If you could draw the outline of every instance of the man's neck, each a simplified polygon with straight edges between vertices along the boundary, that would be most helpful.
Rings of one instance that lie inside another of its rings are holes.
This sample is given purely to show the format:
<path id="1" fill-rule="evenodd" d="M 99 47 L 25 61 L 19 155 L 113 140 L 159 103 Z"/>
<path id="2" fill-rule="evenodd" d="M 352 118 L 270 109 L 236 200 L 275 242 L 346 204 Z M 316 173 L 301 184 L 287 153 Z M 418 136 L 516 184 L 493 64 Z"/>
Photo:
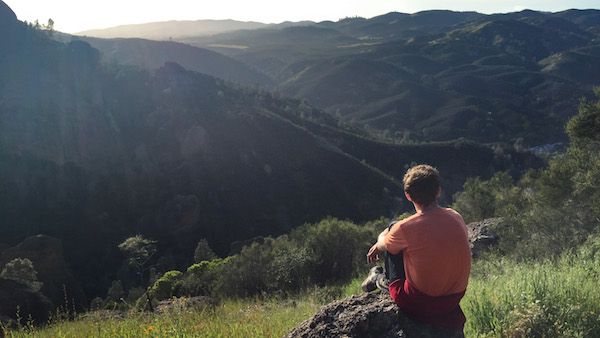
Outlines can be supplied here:
<path id="1" fill-rule="evenodd" d="M 440 208 L 437 202 L 432 203 L 426 206 L 421 205 L 413 202 L 415 209 L 417 213 L 424 213 L 436 210 Z"/>

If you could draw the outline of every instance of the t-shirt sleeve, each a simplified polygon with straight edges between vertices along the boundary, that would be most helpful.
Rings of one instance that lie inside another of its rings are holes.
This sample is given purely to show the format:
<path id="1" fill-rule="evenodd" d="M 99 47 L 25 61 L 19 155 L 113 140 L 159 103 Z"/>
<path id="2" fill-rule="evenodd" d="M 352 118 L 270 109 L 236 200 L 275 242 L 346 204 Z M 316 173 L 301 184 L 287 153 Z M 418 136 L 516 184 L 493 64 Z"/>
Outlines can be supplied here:
<path id="1" fill-rule="evenodd" d="M 387 251 L 392 254 L 397 254 L 407 247 L 407 244 L 404 232 L 402 228 L 403 222 L 398 222 L 394 224 L 384 239 L 384 243 Z"/>

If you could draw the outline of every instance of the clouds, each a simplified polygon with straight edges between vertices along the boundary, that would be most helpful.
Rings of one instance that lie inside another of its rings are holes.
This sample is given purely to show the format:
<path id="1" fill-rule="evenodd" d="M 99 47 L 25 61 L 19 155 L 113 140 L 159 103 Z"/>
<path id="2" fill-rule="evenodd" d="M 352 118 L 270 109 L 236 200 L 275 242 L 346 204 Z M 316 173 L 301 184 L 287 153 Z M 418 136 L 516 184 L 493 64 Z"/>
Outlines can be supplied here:
<path id="1" fill-rule="evenodd" d="M 197 0 L 89 0 L 83 1 L 61 0 L 4 0 L 17 14 L 21 20 L 46 22 L 49 17 L 55 20 L 57 29 L 69 32 L 75 32 L 93 28 L 99 28 L 125 24 L 172 20 L 223 19 L 230 19 L 249 21 L 274 22 L 308 20 L 320 21 L 325 20 L 335 20 L 349 16 L 371 17 L 393 11 L 407 12 L 411 13 L 431 9 L 448 9 L 462 11 L 477 11 L 485 13 L 507 12 L 531 9 L 549 11 L 558 11 L 570 8 L 600 8 L 600 0 L 590 0 L 551 1 L 545 0 L 454 0 L 450 1 L 444 0 L 315 0 L 292 1 L 282 0 L 221 0 L 217 1 Z"/>

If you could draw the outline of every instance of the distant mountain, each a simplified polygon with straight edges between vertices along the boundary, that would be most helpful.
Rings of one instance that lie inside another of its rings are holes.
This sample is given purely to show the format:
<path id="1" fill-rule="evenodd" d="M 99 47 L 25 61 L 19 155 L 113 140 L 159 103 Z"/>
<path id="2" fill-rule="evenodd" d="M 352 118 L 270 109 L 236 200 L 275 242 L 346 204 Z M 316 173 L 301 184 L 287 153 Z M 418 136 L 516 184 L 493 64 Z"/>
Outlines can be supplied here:
<path id="1" fill-rule="evenodd" d="M 126 25 L 108 28 L 89 30 L 76 33 L 76 35 L 103 38 L 140 38 L 160 40 L 178 39 L 193 36 L 199 36 L 212 35 L 232 31 L 263 28 L 269 25 L 257 22 L 244 22 L 232 20 L 198 20 L 196 21 L 173 21 Z"/>
<path id="2" fill-rule="evenodd" d="M 482 142 L 513 142 L 520 139 L 531 145 L 561 142 L 566 140 L 562 126 L 576 111 L 579 98 L 590 95 L 592 86 L 600 84 L 596 75 L 600 70 L 595 49 L 600 43 L 598 18 L 600 11 L 595 10 L 548 13 L 528 10 L 514 13 L 487 15 L 469 12 L 430 11 L 413 14 L 391 13 L 370 19 L 351 18 L 333 22 L 322 22 L 302 29 L 305 35 L 297 42 L 294 30 L 275 29 L 225 33 L 209 37 L 187 38 L 186 42 L 224 53 L 261 70 L 277 83 L 276 89 L 286 95 L 305 99 L 348 123 L 387 134 L 417 140 L 448 140 L 464 137 Z"/>
<path id="3" fill-rule="evenodd" d="M 338 128 L 337 121 L 328 114 L 301 101 L 231 85 L 212 77 L 187 70 L 175 63 L 168 63 L 154 71 L 116 64 L 101 64 L 99 51 L 83 41 L 61 43 L 50 39 L 47 33 L 19 22 L 4 6 L 0 6 L 3 29 L 0 38 L 0 198 L 0 247 L 17 243 L 27 236 L 41 233 L 62 239 L 67 262 L 89 296 L 102 295 L 116 276 L 122 258 L 115 246 L 127 237 L 138 233 L 158 241 L 164 270 L 188 266 L 195 245 L 200 238 L 208 238 L 210 245 L 221 254 L 228 253 L 230 243 L 262 235 L 278 235 L 302 223 L 315 221 L 329 215 L 363 221 L 408 209 L 397 178 L 405 168 L 415 162 L 428 162 L 439 167 L 446 179 L 446 200 L 461 187 L 467 176 L 488 177 L 498 170 L 507 170 L 516 175 L 526 167 L 541 165 L 535 157 L 463 141 L 420 145 L 396 145 L 381 143 Z"/>
<path id="4" fill-rule="evenodd" d="M 336 22 L 321 22 L 316 25 L 335 29 L 355 37 L 364 39 L 389 40 L 412 37 L 443 32 L 446 28 L 483 17 L 485 15 L 474 12 L 458 12 L 443 10 L 431 10 L 410 14 L 393 12 L 367 19 L 347 19 Z"/>
<path id="5" fill-rule="evenodd" d="M 289 27 L 314 25 L 315 23 L 311 21 L 304 21 L 294 22 L 288 21 L 277 24 L 268 24 L 249 21 L 250 22 L 231 20 L 197 20 L 195 21 L 171 21 L 126 25 L 101 29 L 94 29 L 75 33 L 75 35 L 82 36 L 102 38 L 138 38 L 156 40 L 172 40 L 181 41 L 191 37 L 195 38 L 200 37 L 216 35 L 231 32 L 269 28 L 274 28 L 281 29 Z"/>
<path id="6" fill-rule="evenodd" d="M 336 52 L 331 49 L 340 46 L 351 46 L 363 42 L 355 38 L 334 29 L 311 25 L 309 26 L 295 26 L 280 28 L 281 27 L 244 31 L 240 31 L 212 36 L 188 38 L 182 39 L 182 42 L 197 46 L 201 46 L 238 59 L 259 69 L 269 76 L 274 79 L 282 79 L 294 73 L 283 75 L 282 72 L 288 65 L 308 59 L 328 56 Z M 346 50 L 340 49 L 339 54 L 345 54 Z"/>
<path id="7" fill-rule="evenodd" d="M 107 62 L 114 62 L 127 65 L 135 65 L 152 70 L 160 68 L 167 62 L 175 62 L 190 70 L 202 73 L 244 85 L 268 88 L 273 86 L 273 81 L 266 75 L 246 64 L 224 55 L 209 50 L 175 42 L 165 41 L 156 41 L 140 39 L 104 39 L 80 37 L 72 37 L 76 39 L 86 41 L 93 47 L 101 51 L 103 59 Z"/>

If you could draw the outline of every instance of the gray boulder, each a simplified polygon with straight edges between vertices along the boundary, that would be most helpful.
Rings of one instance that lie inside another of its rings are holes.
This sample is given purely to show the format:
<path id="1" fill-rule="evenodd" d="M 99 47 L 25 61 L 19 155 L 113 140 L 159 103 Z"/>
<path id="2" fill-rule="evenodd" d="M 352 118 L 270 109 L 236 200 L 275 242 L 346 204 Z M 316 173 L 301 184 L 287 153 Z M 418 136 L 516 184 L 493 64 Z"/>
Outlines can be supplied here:
<path id="1" fill-rule="evenodd" d="M 457 333 L 434 329 L 424 324 L 414 321 L 403 315 L 387 293 L 375 292 L 351 297 L 331 303 L 321 308 L 316 315 L 302 323 L 285 337 L 290 338 L 313 338 L 336 337 L 377 338 L 424 337 L 454 337 L 463 335 Z"/>
<path id="2" fill-rule="evenodd" d="M 501 218 L 490 218 L 482 221 L 469 223 L 467 226 L 469 239 L 471 247 L 472 255 L 475 258 L 481 255 L 485 251 L 497 244 L 499 237 L 493 230 L 503 225 L 504 220 Z"/>

